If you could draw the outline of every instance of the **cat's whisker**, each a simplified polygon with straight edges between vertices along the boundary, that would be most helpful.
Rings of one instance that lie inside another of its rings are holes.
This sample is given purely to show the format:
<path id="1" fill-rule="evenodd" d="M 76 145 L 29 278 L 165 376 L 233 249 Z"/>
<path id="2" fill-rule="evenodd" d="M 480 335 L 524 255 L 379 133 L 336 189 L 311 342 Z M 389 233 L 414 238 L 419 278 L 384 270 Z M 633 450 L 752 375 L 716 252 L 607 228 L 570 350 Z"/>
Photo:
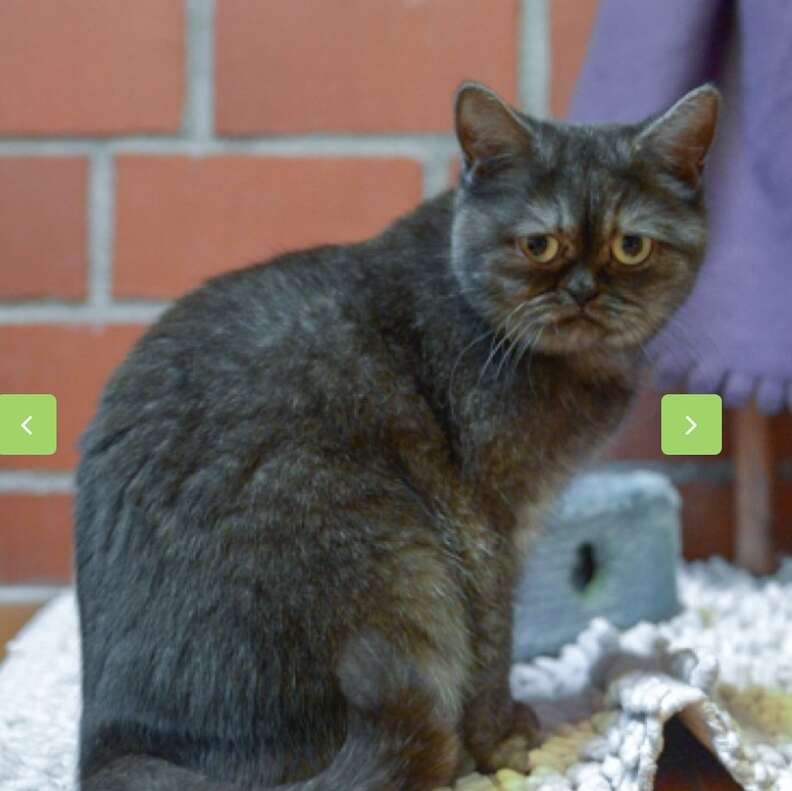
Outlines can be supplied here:
<path id="1" fill-rule="evenodd" d="M 512 347 L 517 353 L 513 360 L 512 369 L 516 371 L 527 348 L 533 343 L 537 343 L 539 338 L 547 325 L 549 316 L 546 315 L 542 316 L 535 316 L 529 321 L 519 327 L 515 338 Z M 532 337 L 532 333 L 538 328 L 538 333 Z"/>
<path id="2" fill-rule="evenodd" d="M 497 330 L 493 335 L 488 355 L 479 373 L 476 383 L 477 388 L 480 387 L 489 364 L 497 350 L 502 345 L 504 338 L 499 335 L 500 329 L 500 324 Z"/>
<path id="3" fill-rule="evenodd" d="M 498 326 L 497 333 L 503 333 L 496 346 L 494 340 L 488 356 L 480 372 L 477 382 L 477 387 L 481 385 L 484 376 L 488 367 L 503 345 L 509 341 L 509 322 L 514 319 L 515 315 L 528 307 L 530 303 L 524 302 L 519 304 L 502 320 Z M 500 364 L 494 376 L 497 380 L 500 370 Z"/>
<path id="4" fill-rule="evenodd" d="M 454 408 L 453 389 L 454 380 L 456 372 L 461 361 L 466 352 L 467 352 L 477 344 L 484 340 L 495 333 L 495 329 L 489 329 L 473 340 L 462 349 L 456 359 L 449 376 L 449 381 L 447 389 L 447 399 L 452 419 L 456 419 Z"/>
<path id="5" fill-rule="evenodd" d="M 501 360 L 499 363 L 495 373 L 495 379 L 497 380 L 504 365 L 508 360 L 512 359 L 512 355 L 516 347 L 516 341 L 519 337 L 519 324 L 516 329 L 517 331 L 514 339 L 511 336 L 511 331 L 506 332 L 507 345 Z M 513 373 L 516 370 L 514 366 L 510 366 Z"/>
<path id="6" fill-rule="evenodd" d="M 682 324 L 669 319 L 664 326 L 663 331 L 672 344 L 678 344 L 684 347 L 685 358 L 693 364 L 697 364 L 707 357 L 691 338 L 690 330 Z M 668 341 L 666 341 L 663 347 L 668 348 Z"/>
<path id="7" fill-rule="evenodd" d="M 534 356 L 542 335 L 547 327 L 547 322 L 539 325 L 538 332 L 533 332 L 537 324 L 529 324 L 525 329 L 522 335 L 520 343 L 520 350 L 514 366 L 516 371 L 519 366 L 523 358 L 527 351 L 528 355 L 525 366 L 525 372 L 530 390 L 533 397 L 536 397 L 536 390 L 534 384 L 532 373 L 532 367 Z"/>
<path id="8" fill-rule="evenodd" d="M 692 328 L 686 325 L 683 318 L 671 314 L 667 319 L 666 327 L 673 332 L 678 332 L 682 334 L 691 351 L 699 361 L 713 355 L 720 356 L 722 350 L 718 342 L 704 329 L 700 327 Z M 696 342 L 693 341 L 693 337 L 696 337 Z"/>
<path id="9" fill-rule="evenodd" d="M 655 360 L 653 359 L 646 346 L 643 342 L 639 341 L 638 346 L 641 352 L 645 362 L 648 368 L 651 369 L 655 366 Z"/>

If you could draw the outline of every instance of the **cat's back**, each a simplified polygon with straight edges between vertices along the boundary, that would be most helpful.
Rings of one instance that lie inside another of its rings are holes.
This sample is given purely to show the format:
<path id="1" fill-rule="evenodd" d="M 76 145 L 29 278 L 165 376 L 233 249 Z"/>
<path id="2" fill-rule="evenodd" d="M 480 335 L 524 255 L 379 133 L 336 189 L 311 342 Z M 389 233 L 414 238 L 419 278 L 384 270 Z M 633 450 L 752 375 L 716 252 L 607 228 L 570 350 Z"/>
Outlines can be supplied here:
<path id="1" fill-rule="evenodd" d="M 364 319 L 368 303 L 366 284 L 373 262 L 350 247 L 330 246 L 286 255 L 276 260 L 217 277 L 175 303 L 143 336 L 107 383 L 97 413 L 82 439 L 81 488 L 90 484 L 93 474 L 134 484 L 134 476 L 147 477 L 142 469 L 155 470 L 164 459 L 176 478 L 188 479 L 190 467 L 209 464 L 213 453 L 235 448 L 239 454 L 265 432 L 271 442 L 284 421 L 343 384 L 344 360 L 351 359 L 373 329 Z"/>
<path id="2" fill-rule="evenodd" d="M 107 383 L 96 415 L 82 438 L 82 460 L 78 471 L 77 536 L 106 521 L 109 515 L 97 512 L 113 503 L 140 504 L 161 523 L 163 510 L 172 511 L 175 503 L 189 502 L 192 512 L 216 502 L 219 492 L 234 492 L 255 473 L 261 481 L 269 463 L 274 472 L 292 466 L 295 458 L 318 448 L 364 448 L 387 410 L 386 401 L 402 379 L 411 381 L 410 366 L 398 357 L 410 343 L 400 336 L 414 323 L 415 271 L 438 267 L 437 250 L 442 247 L 449 216 L 448 197 L 423 206 L 380 236 L 359 244 L 323 247 L 288 254 L 267 263 L 220 276 L 176 302 L 142 338 Z"/>
<path id="3" fill-rule="evenodd" d="M 152 450 L 165 444 L 174 428 L 214 445 L 221 433 L 229 443 L 246 439 L 236 428 L 254 417 L 258 422 L 314 409 L 329 398 L 341 407 L 348 391 L 359 392 L 377 368 L 373 358 L 392 357 L 383 346 L 383 336 L 397 334 L 412 323 L 415 294 L 423 289 L 414 275 L 442 267 L 440 259 L 450 220 L 450 195 L 423 205 L 376 238 L 359 244 L 327 246 L 283 255 L 271 261 L 217 277 L 177 301 L 141 339 L 107 384 L 96 416 L 82 439 L 83 465 L 121 440 Z"/>

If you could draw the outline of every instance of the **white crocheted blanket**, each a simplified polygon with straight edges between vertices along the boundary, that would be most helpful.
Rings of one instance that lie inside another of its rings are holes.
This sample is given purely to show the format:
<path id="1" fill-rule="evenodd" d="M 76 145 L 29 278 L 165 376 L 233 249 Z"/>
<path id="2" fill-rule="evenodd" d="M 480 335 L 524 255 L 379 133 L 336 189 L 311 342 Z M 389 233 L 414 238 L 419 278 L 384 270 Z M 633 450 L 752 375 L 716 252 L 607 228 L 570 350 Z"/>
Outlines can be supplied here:
<path id="1" fill-rule="evenodd" d="M 456 783 L 456 791 L 608 791 L 647 791 L 652 788 L 657 759 L 662 749 L 663 723 L 676 713 L 711 750 L 740 785 L 751 791 L 792 791 L 792 559 L 772 579 L 757 581 L 717 560 L 680 569 L 680 593 L 684 608 L 680 615 L 660 625 L 643 624 L 621 633 L 603 621 L 596 621 L 557 658 L 543 658 L 514 667 L 512 678 L 514 696 L 534 704 L 546 735 L 543 744 L 531 754 L 533 770 L 528 777 L 504 770 L 491 779 L 472 774 Z M 73 595 L 66 593 L 47 606 L 10 645 L 8 659 L 0 668 L 0 790 L 5 791 L 74 791 L 75 751 L 79 706 L 79 648 Z"/>

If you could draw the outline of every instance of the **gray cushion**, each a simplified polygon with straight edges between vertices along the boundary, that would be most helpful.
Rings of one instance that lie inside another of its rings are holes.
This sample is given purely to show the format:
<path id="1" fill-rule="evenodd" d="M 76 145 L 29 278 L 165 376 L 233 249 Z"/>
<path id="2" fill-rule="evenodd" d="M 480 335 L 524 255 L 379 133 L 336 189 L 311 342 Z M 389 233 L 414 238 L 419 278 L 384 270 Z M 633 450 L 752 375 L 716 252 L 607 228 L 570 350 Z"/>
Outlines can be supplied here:
<path id="1" fill-rule="evenodd" d="M 680 545 L 679 511 L 680 497 L 668 479 L 652 471 L 590 473 L 576 479 L 556 504 L 540 535 L 534 540 L 516 596 L 514 659 L 525 659 L 541 654 L 552 654 L 576 637 L 594 617 L 602 616 L 618 627 L 628 627 L 642 620 L 657 621 L 671 617 L 678 609 L 676 570 Z"/>

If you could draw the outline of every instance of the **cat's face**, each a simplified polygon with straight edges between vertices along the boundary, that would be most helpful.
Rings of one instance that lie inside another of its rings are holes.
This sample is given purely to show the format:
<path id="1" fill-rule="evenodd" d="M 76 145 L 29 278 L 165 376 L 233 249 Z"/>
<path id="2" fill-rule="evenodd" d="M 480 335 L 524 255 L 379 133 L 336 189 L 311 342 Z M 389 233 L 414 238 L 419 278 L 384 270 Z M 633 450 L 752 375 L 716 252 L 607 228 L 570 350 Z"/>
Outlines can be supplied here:
<path id="1" fill-rule="evenodd" d="M 719 101 L 718 93 L 708 85 L 688 95 L 664 115 L 633 126 L 586 127 L 533 121 L 517 113 L 480 85 L 466 85 L 457 96 L 457 132 L 466 161 L 457 195 L 452 240 L 453 267 L 467 299 L 491 326 L 520 348 L 530 346 L 546 353 L 565 354 L 598 347 L 621 348 L 642 345 L 654 335 L 690 292 L 705 248 L 706 234 L 700 191 L 701 167 L 714 133 Z"/>

